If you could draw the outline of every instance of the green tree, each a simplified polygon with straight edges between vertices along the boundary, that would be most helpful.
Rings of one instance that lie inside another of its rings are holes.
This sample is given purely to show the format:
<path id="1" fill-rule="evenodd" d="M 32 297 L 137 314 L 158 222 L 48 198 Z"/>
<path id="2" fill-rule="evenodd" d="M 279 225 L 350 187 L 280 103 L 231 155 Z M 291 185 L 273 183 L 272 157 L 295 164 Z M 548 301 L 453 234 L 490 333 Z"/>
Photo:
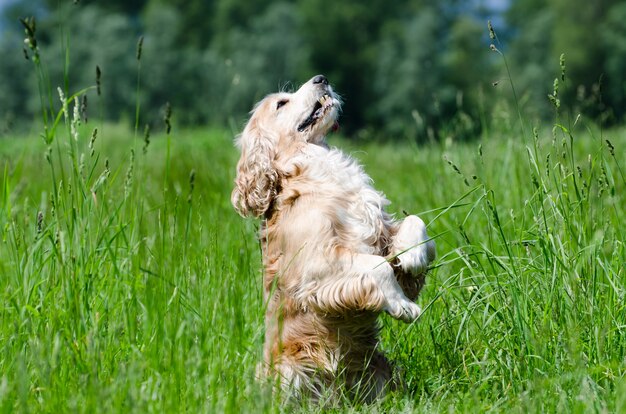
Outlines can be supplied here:
<path id="1" fill-rule="evenodd" d="M 519 103 L 523 111 L 528 115 L 537 120 L 550 118 L 553 113 L 546 95 L 551 92 L 552 83 L 558 72 L 558 55 L 554 57 L 551 40 L 555 17 L 554 12 L 546 7 L 545 0 L 527 0 L 513 3 L 507 15 L 510 29 L 514 34 L 512 39 L 508 44 L 498 45 L 508 57 L 510 62 L 511 75 L 518 90 Z M 506 90 L 506 82 L 500 82 L 499 90 Z M 503 67 L 500 75 L 503 80 L 507 75 Z"/>
<path id="2" fill-rule="evenodd" d="M 620 2 L 613 0 L 590 2 L 582 0 L 557 0 L 547 3 L 541 0 L 524 0 L 513 3 L 507 17 L 515 36 L 506 51 L 511 57 L 514 78 L 521 93 L 521 102 L 527 112 L 546 119 L 553 115 L 547 96 L 552 90 L 553 82 L 559 75 L 559 56 L 564 53 L 566 65 L 566 82 L 559 88 L 561 112 L 568 111 L 574 114 L 581 113 L 597 119 L 615 118 L 610 115 L 623 113 L 619 95 L 621 78 L 619 58 L 610 47 L 620 48 L 623 21 L 619 20 Z"/>
<path id="3" fill-rule="evenodd" d="M 233 30 L 245 31 L 251 27 L 253 20 L 262 14 L 268 5 L 277 1 L 257 0 L 248 0 L 244 1 L 238 0 L 216 0 L 213 15 L 209 17 L 214 29 L 214 41 L 213 45 L 219 53 L 228 54 L 234 52 L 235 47 L 232 43 L 230 38 Z"/>
<path id="4" fill-rule="evenodd" d="M 434 8 L 428 7 L 388 31 L 378 47 L 379 54 L 374 86 L 376 97 L 373 101 L 372 116 L 376 116 L 377 124 L 393 136 L 409 136 L 424 140 L 429 127 L 440 118 L 442 109 L 441 96 L 448 93 L 443 85 L 442 54 L 443 47 L 441 30 L 444 26 L 441 14 Z"/>
<path id="5" fill-rule="evenodd" d="M 74 5 L 83 7 L 95 5 L 107 12 L 119 13 L 131 16 L 137 16 L 143 9 L 148 2 L 148 0 L 109 0 L 105 1 L 93 0 L 71 0 Z M 57 10 L 61 5 L 59 0 L 43 0 L 50 10 Z M 71 2 L 66 0 L 66 4 Z"/>
<path id="6" fill-rule="evenodd" d="M 145 15 L 149 9 L 153 14 L 155 9 L 160 8 L 175 10 L 181 25 L 178 29 L 175 41 L 177 47 L 192 47 L 201 50 L 210 46 L 215 34 L 215 23 L 214 18 L 216 11 L 217 0 L 150 0 L 143 9 Z"/>
<path id="7" fill-rule="evenodd" d="M 600 41 L 607 6 L 611 1 L 604 0 L 591 2 L 580 0 L 554 0 L 551 4 L 554 10 L 555 17 L 552 36 L 552 60 L 556 61 L 563 52 L 566 58 L 569 87 L 562 90 L 563 102 L 576 112 L 582 111 L 587 114 L 596 117 L 607 109 L 599 98 L 599 87 L 604 71 L 605 52 Z M 572 105 L 577 100 L 576 104 Z"/>
<path id="8" fill-rule="evenodd" d="M 453 92 L 454 96 L 447 96 L 441 99 L 448 107 L 443 110 L 445 119 L 450 119 L 450 124 L 447 133 L 457 138 L 475 137 L 487 121 L 486 113 L 491 111 L 490 97 L 493 93 L 494 69 L 494 60 L 485 40 L 486 26 L 467 16 L 463 16 L 455 19 L 452 23 L 447 43 L 444 49 L 442 66 L 445 71 L 444 88 L 449 94 Z"/>
<path id="9" fill-rule="evenodd" d="M 0 60 L 0 109 L 0 137 L 12 130 L 20 120 L 33 114 L 25 112 L 26 104 L 30 95 L 30 84 L 33 80 L 30 75 L 31 63 L 26 60 L 20 47 L 23 43 L 21 37 L 15 33 L 6 33 L 0 39 L 0 55 L 3 57 Z"/>
<path id="10" fill-rule="evenodd" d="M 600 36 L 606 55 L 605 71 L 607 79 L 605 90 L 610 103 L 618 119 L 623 120 L 626 113 L 626 24 L 626 3 L 616 3 L 607 13 L 607 19 L 600 32 Z"/>
<path id="11" fill-rule="evenodd" d="M 279 2 L 273 4 L 262 14 L 253 21 L 249 29 L 233 30 L 227 42 L 228 50 L 233 50 L 227 57 L 230 86 L 223 98 L 223 105 L 236 113 L 246 112 L 251 109 L 251 105 L 268 93 L 286 87 L 290 81 L 303 79 L 311 72 L 308 66 L 310 49 L 300 33 L 302 22 L 294 4 Z"/>
<path id="12" fill-rule="evenodd" d="M 401 2 L 390 2 L 386 0 L 374 0 L 366 2 L 355 0 L 338 1 L 334 0 L 300 0 L 300 11 L 304 19 L 304 38 L 311 47 L 311 65 L 314 72 L 324 74 L 342 95 L 346 102 L 343 120 L 349 132 L 364 126 L 368 107 L 373 104 L 373 87 L 375 69 L 377 65 L 379 38 L 381 32 L 388 19 L 397 17 L 403 7 Z"/>
<path id="13" fill-rule="evenodd" d="M 89 92 L 89 101 L 93 111 L 102 110 L 102 115 L 108 119 L 116 119 L 134 113 L 136 90 L 134 73 L 136 44 L 138 35 L 130 18 L 124 14 L 112 12 L 106 12 L 96 5 L 73 7 L 68 10 L 59 10 L 54 19 L 62 20 L 51 34 L 51 43 L 46 48 L 48 67 L 50 74 L 50 85 L 56 96 L 56 86 L 65 86 L 65 78 L 69 81 L 69 93 L 73 92 L 96 84 L 96 66 L 101 69 L 101 95 L 97 96 L 97 91 L 93 90 Z M 66 49 L 69 56 L 69 67 L 65 68 L 65 59 Z"/>

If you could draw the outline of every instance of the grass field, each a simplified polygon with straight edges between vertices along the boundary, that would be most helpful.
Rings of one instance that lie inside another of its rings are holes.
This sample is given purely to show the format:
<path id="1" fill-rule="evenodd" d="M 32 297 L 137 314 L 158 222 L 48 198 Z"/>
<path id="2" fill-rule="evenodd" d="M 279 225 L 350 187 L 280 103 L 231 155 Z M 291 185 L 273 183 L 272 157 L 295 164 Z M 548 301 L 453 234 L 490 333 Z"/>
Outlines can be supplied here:
<path id="1" fill-rule="evenodd" d="M 151 413 L 208 412 L 292 412 L 268 386 L 253 379 L 262 346 L 264 305 L 261 296 L 260 254 L 255 235 L 258 222 L 238 218 L 229 201 L 237 156 L 230 131 L 201 129 L 151 136 L 149 145 L 120 126 L 88 124 L 73 133 L 70 120 L 48 147 L 37 135 L 0 140 L 0 294 L 0 406 L 3 412 Z M 404 211 L 422 216 L 437 239 L 438 258 L 419 301 L 425 312 L 415 324 L 405 325 L 382 315 L 382 346 L 403 372 L 408 388 L 365 408 L 340 401 L 336 412 L 626 412 L 626 272 L 626 212 L 626 142 L 624 130 L 603 133 L 580 124 L 524 134 L 518 129 L 491 133 L 480 141 L 419 146 L 401 142 L 382 144 L 344 141 L 331 136 L 331 142 L 356 156 L 392 202 L 391 210 L 401 217 Z M 304 405 L 300 411 L 318 411 L 318 407 Z M 95 142 L 91 131 L 98 126 Z"/>

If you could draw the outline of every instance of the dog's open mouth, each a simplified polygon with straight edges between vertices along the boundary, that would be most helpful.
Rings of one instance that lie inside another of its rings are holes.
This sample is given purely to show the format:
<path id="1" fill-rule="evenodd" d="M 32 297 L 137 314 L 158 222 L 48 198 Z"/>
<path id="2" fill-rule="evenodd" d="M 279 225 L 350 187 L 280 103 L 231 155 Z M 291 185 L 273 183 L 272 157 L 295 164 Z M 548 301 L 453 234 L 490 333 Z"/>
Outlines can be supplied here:
<path id="1" fill-rule="evenodd" d="M 303 132 L 308 128 L 324 117 L 330 108 L 334 107 L 334 101 L 332 97 L 328 94 L 324 94 L 316 102 L 310 114 L 297 128 L 299 132 Z"/>

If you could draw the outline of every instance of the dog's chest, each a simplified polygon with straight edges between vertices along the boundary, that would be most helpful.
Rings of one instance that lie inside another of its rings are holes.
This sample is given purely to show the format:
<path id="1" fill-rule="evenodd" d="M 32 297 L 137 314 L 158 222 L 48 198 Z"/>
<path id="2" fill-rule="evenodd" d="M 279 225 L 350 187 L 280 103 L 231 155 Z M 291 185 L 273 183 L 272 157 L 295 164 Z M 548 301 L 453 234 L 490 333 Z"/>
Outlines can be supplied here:
<path id="1" fill-rule="evenodd" d="M 366 174 L 361 166 L 348 156 L 337 150 L 320 148 L 313 148 L 302 161 L 304 179 L 311 184 L 311 191 L 318 200 L 324 200 L 329 207 L 329 212 L 337 222 L 342 231 L 342 236 L 354 246 L 361 246 L 362 253 L 379 253 L 380 248 L 385 245 L 390 218 L 384 209 L 390 203 L 383 194 L 373 188 L 371 178 Z"/>

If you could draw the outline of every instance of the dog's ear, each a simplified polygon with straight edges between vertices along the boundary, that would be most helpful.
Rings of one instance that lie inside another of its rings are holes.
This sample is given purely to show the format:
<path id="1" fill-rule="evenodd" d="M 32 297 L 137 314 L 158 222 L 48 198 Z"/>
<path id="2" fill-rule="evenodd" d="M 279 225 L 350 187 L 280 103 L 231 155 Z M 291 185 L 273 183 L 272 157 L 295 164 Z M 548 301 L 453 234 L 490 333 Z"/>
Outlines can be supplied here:
<path id="1" fill-rule="evenodd" d="M 258 122 L 253 115 L 242 133 L 238 138 L 237 143 L 241 150 L 241 157 L 238 163 L 234 189 L 231 196 L 231 201 L 236 211 L 244 217 L 251 215 L 257 217 L 263 215 L 268 209 L 277 192 L 278 174 L 274 167 L 275 147 L 275 140 L 259 126 Z"/>

